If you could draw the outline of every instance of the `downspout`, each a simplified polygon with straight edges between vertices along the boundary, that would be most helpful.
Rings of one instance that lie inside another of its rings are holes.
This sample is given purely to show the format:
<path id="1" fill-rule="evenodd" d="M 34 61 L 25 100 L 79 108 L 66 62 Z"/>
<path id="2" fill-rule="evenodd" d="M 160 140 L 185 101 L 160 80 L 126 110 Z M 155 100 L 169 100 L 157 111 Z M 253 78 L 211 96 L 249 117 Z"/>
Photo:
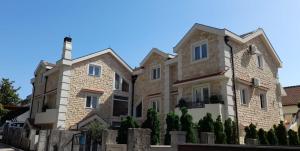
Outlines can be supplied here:
<path id="1" fill-rule="evenodd" d="M 131 99 L 132 97 L 131 104 L 131 116 L 133 116 L 133 114 L 134 108 L 133 110 L 134 106 L 134 96 L 135 82 L 138 76 L 137 75 L 133 75 L 132 78 L 132 94 Z"/>
<path id="2" fill-rule="evenodd" d="M 48 78 L 48 76 L 45 76 L 45 83 L 43 95 L 43 100 L 42 109 L 42 113 L 44 111 L 45 97 L 47 84 Z M 46 112 L 46 109 L 45 110 Z"/>
<path id="3" fill-rule="evenodd" d="M 238 139 L 238 144 L 240 143 L 239 134 L 238 114 L 237 103 L 236 90 L 235 75 L 234 60 L 233 50 L 232 46 L 228 43 L 229 41 L 230 36 L 229 38 L 229 36 L 225 36 L 224 39 L 225 44 L 230 48 L 231 61 L 232 71 L 232 81 L 233 97 L 235 106 L 236 122 L 235 121 L 237 128 L 236 127 Z"/>
<path id="4" fill-rule="evenodd" d="M 29 118 L 31 119 L 32 113 L 33 104 L 34 100 L 35 90 L 34 82 L 32 83 L 33 89 L 32 97 L 31 101 L 30 114 Z"/>

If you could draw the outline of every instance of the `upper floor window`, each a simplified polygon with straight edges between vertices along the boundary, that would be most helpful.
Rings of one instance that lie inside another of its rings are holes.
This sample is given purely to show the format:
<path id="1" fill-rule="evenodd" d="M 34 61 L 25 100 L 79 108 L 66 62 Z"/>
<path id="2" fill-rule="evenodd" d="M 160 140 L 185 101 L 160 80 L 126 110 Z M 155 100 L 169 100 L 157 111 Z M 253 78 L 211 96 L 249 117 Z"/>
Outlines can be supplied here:
<path id="1" fill-rule="evenodd" d="M 266 109 L 267 108 L 267 104 L 266 95 L 267 94 L 261 93 L 259 96 L 260 101 L 261 109 Z"/>
<path id="2" fill-rule="evenodd" d="M 193 88 L 192 97 L 192 101 L 196 103 L 205 103 L 209 102 L 209 88 L 206 84 L 205 86 L 198 86 Z"/>
<path id="3" fill-rule="evenodd" d="M 156 65 L 152 67 L 151 72 L 151 80 L 161 79 L 160 78 L 160 65 Z"/>
<path id="4" fill-rule="evenodd" d="M 246 105 L 247 103 L 247 97 L 248 93 L 247 95 L 247 89 L 245 88 L 241 88 L 240 91 L 240 101 L 242 105 Z"/>
<path id="5" fill-rule="evenodd" d="M 91 76 L 95 76 L 100 77 L 101 73 L 101 66 L 97 65 L 89 64 L 89 69 L 88 74 Z"/>
<path id="6" fill-rule="evenodd" d="M 208 58 L 208 45 L 206 41 L 198 43 L 194 45 L 193 44 L 192 51 L 192 60 L 195 61 Z"/>
<path id="7" fill-rule="evenodd" d="M 86 102 L 85 107 L 88 108 L 96 108 L 97 106 L 99 97 L 97 96 L 89 95 L 87 96 L 86 97 Z"/>
<path id="8" fill-rule="evenodd" d="M 257 67 L 263 69 L 264 63 L 263 56 L 260 54 L 258 54 L 257 57 Z"/>
<path id="9" fill-rule="evenodd" d="M 122 78 L 119 74 L 115 73 L 115 89 L 117 90 L 121 90 L 125 92 L 129 92 L 129 85 L 127 81 Z"/>
<path id="10" fill-rule="evenodd" d="M 115 95 L 113 97 L 113 116 L 117 116 L 126 115 L 128 114 L 128 98 L 127 96 Z"/>

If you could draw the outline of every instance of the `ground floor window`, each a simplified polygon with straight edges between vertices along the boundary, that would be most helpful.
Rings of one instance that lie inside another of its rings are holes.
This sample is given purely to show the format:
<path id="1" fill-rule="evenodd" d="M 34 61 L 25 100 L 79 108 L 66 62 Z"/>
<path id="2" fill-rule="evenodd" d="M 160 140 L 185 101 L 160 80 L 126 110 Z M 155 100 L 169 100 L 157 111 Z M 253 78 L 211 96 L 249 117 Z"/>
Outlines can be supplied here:
<path id="1" fill-rule="evenodd" d="M 159 102 L 156 100 L 154 100 L 150 102 L 150 108 L 154 109 L 156 112 L 159 112 Z"/>
<path id="2" fill-rule="evenodd" d="M 209 102 L 209 89 L 208 85 L 203 85 L 201 86 L 197 86 L 193 88 L 192 97 L 192 101 L 196 103 L 202 103 L 200 102 L 207 103 Z"/>
<path id="3" fill-rule="evenodd" d="M 85 107 L 88 108 L 96 108 L 98 103 L 98 98 L 100 97 L 88 95 L 86 98 L 86 102 Z"/>
<path id="4" fill-rule="evenodd" d="M 113 97 L 113 116 L 129 115 L 128 114 L 128 98 L 127 96 L 115 95 Z"/>

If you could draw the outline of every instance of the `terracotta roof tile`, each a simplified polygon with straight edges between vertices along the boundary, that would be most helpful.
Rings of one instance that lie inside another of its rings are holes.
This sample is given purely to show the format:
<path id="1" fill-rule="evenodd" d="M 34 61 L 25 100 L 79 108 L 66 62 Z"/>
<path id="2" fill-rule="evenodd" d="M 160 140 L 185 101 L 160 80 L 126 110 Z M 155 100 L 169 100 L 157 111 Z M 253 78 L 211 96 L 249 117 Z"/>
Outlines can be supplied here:
<path id="1" fill-rule="evenodd" d="M 284 106 L 297 105 L 300 101 L 300 85 L 295 86 L 285 87 L 284 88 L 286 92 L 287 96 L 283 96 L 282 99 L 282 105 Z"/>

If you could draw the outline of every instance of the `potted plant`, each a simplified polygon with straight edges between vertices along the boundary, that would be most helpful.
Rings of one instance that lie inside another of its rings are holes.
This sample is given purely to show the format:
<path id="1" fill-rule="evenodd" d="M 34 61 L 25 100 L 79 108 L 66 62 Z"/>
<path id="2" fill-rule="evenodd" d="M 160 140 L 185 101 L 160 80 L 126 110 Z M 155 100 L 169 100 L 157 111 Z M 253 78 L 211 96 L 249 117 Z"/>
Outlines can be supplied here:
<path id="1" fill-rule="evenodd" d="M 224 100 L 223 102 L 222 97 L 221 95 L 212 95 L 210 98 L 210 103 L 213 104 L 224 104 Z"/>
<path id="2" fill-rule="evenodd" d="M 205 144 L 214 144 L 215 140 L 214 131 L 214 122 L 212 118 L 212 115 L 210 113 L 206 113 L 208 114 L 202 119 L 199 120 L 198 125 L 198 134 L 200 139 L 200 143 Z"/>
<path id="3" fill-rule="evenodd" d="M 245 140 L 246 144 L 251 145 L 257 145 L 258 143 L 257 136 L 257 132 L 256 127 L 252 122 L 249 126 L 245 127 L 246 137 L 245 135 Z"/>

